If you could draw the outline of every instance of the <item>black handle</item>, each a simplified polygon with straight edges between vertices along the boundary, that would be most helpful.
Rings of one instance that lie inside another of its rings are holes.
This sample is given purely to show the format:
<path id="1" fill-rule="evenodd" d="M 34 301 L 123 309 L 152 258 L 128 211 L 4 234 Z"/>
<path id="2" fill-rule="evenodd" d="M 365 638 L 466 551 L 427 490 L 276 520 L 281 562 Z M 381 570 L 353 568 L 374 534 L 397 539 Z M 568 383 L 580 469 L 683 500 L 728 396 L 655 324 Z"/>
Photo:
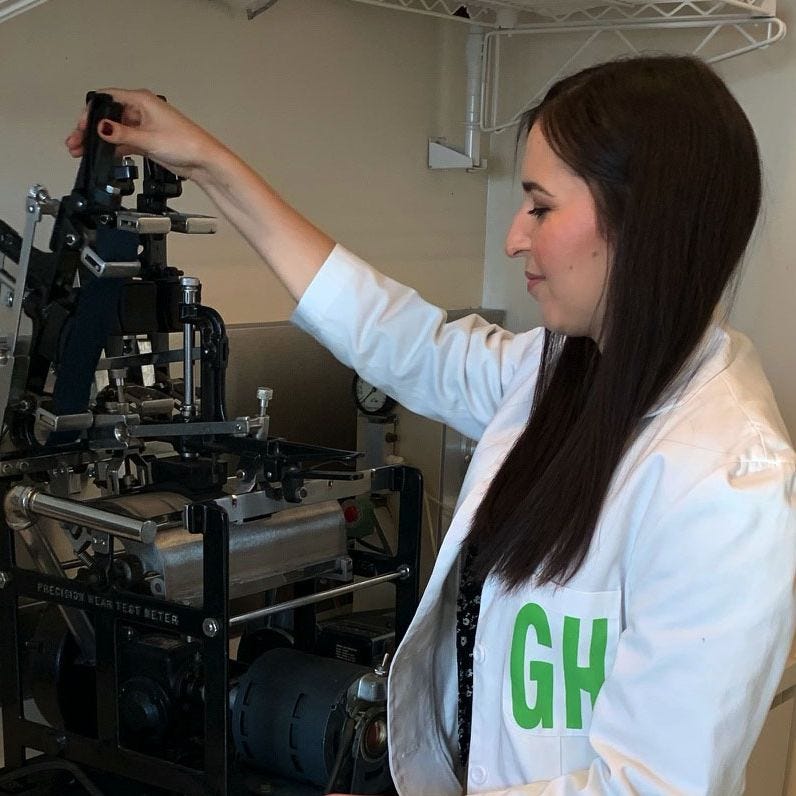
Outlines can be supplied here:
<path id="1" fill-rule="evenodd" d="M 115 146 L 103 140 L 97 132 L 97 126 L 102 119 L 109 119 L 118 123 L 122 120 L 123 106 L 112 99 L 111 95 L 95 92 L 89 92 L 86 97 L 88 108 L 88 121 L 84 139 L 84 152 L 78 172 L 73 192 L 87 203 L 86 211 L 96 207 L 113 209 L 119 206 L 121 200 L 118 192 L 114 192 L 115 184 L 115 166 L 117 162 Z"/>

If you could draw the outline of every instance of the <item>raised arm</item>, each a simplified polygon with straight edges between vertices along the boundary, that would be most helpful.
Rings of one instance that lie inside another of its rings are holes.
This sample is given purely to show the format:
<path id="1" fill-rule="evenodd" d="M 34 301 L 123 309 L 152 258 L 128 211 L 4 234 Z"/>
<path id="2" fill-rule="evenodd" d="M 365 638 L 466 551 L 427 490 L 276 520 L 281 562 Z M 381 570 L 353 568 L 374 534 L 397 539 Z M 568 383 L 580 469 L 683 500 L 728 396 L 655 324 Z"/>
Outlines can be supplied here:
<path id="1" fill-rule="evenodd" d="M 298 302 L 332 249 L 334 242 L 282 199 L 258 174 L 213 136 L 154 94 L 146 90 L 132 91 L 111 88 L 102 89 L 125 107 L 121 123 L 104 120 L 97 126 L 100 137 L 117 146 L 120 153 L 144 155 L 179 175 L 192 180 L 204 190 L 226 218 L 231 222 L 271 268 Z M 85 112 L 66 141 L 67 150 L 75 157 L 82 156 L 87 117 Z"/>
<path id="2" fill-rule="evenodd" d="M 414 291 L 388 280 L 346 252 L 330 258 L 336 243 L 286 203 L 259 175 L 218 140 L 152 92 L 102 89 L 124 107 L 121 123 L 105 119 L 98 123 L 98 135 L 117 147 L 117 153 L 143 155 L 200 186 L 274 272 L 300 305 L 293 319 L 343 361 L 412 410 L 447 423 L 471 437 L 479 437 L 496 412 L 521 363 L 535 374 L 540 352 L 541 334 L 513 335 L 474 318 L 446 326 L 445 312 L 422 301 Z M 82 155 L 87 116 L 85 112 L 65 144 L 74 157 Z M 324 277 L 315 280 L 325 263 Z"/>

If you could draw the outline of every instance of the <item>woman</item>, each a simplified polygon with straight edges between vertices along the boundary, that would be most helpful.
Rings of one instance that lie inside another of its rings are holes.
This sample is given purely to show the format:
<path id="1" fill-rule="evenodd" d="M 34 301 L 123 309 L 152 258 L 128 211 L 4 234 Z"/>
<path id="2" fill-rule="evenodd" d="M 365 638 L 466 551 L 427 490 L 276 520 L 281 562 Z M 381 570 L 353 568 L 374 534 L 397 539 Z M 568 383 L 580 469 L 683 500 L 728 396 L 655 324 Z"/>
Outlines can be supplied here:
<path id="1" fill-rule="evenodd" d="M 523 201 L 507 236 L 507 253 L 522 260 L 528 291 L 541 307 L 545 328 L 514 336 L 472 317 L 446 326 L 443 313 L 344 250 L 285 204 L 259 177 L 209 134 L 147 92 L 109 91 L 126 107 L 122 123 L 100 122 L 99 134 L 125 151 L 145 154 L 199 184 L 285 283 L 299 303 L 294 319 L 348 364 L 413 410 L 444 421 L 479 441 L 454 518 L 414 622 L 392 664 L 389 706 L 392 772 L 400 794 L 519 793 L 548 796 L 614 794 L 741 794 L 746 763 L 778 683 L 793 631 L 794 497 L 796 458 L 754 351 L 747 339 L 720 323 L 715 310 L 742 258 L 760 203 L 760 168 L 754 135 L 744 114 L 718 77 L 696 58 L 640 58 L 597 66 L 564 80 L 524 120 Z M 81 154 L 85 116 L 66 143 L 73 156 Z"/>

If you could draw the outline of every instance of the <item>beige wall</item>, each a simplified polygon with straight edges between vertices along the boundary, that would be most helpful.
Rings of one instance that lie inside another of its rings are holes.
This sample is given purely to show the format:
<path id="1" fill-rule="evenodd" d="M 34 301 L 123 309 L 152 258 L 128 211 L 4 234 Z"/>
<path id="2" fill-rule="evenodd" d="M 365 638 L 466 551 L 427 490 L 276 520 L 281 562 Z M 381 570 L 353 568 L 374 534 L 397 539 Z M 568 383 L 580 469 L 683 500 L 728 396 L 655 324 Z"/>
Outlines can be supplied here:
<path id="1" fill-rule="evenodd" d="M 23 196 L 30 183 L 41 182 L 59 196 L 71 189 L 76 167 L 60 144 L 76 117 L 86 90 L 106 85 L 145 86 L 164 94 L 233 147 L 321 227 L 391 275 L 412 284 L 431 300 L 451 307 L 476 306 L 481 299 L 486 177 L 429 171 L 426 166 L 426 138 L 440 135 L 463 136 L 464 84 L 459 70 L 446 68 L 446 52 L 456 52 L 465 27 L 341 0 L 284 0 L 251 22 L 214 0 L 53 0 L 0 25 L 0 108 L 0 217 L 21 229 Z M 232 230 L 224 225 L 216 237 L 170 237 L 171 262 L 204 280 L 204 301 L 217 307 L 229 322 L 285 319 L 293 308 L 289 297 Z M 196 188 L 187 184 L 179 209 L 213 212 Z"/>
<path id="2" fill-rule="evenodd" d="M 796 222 L 796 150 L 793 133 L 796 128 L 796 105 L 793 88 L 796 83 L 796 16 L 791 5 L 780 1 L 778 15 L 790 24 L 791 34 L 782 42 L 766 50 L 758 51 L 722 63 L 718 67 L 750 117 L 759 139 L 765 171 L 765 201 L 763 217 L 747 259 L 744 277 L 731 321 L 751 337 L 758 348 L 792 436 L 796 436 L 796 360 L 793 343 L 796 338 Z M 507 308 L 508 326 L 517 330 L 538 324 L 540 319 L 535 307 L 521 288 L 520 266 L 506 258 L 502 251 L 503 236 L 521 192 L 512 175 L 513 139 L 510 132 L 494 138 L 489 183 L 486 242 L 484 305 Z M 657 49 L 681 49 L 683 44 L 682 35 L 658 30 L 648 44 Z M 534 56 L 546 63 L 564 60 L 555 51 L 555 43 L 550 41 L 546 52 L 539 40 L 529 44 Z"/>

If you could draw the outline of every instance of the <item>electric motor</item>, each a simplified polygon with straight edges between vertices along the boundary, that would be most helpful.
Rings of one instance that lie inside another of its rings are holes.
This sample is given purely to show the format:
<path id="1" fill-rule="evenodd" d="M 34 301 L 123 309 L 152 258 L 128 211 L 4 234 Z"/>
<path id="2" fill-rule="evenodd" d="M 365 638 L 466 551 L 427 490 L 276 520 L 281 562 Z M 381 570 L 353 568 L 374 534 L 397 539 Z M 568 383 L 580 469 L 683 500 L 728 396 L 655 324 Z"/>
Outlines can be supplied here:
<path id="1" fill-rule="evenodd" d="M 280 648 L 269 651 L 258 658 L 240 680 L 232 709 L 232 732 L 239 755 L 250 766 L 273 774 L 327 788 L 359 793 L 381 793 L 390 786 L 387 755 L 385 690 L 382 682 L 374 690 L 372 670 L 362 666 L 312 655 L 291 649 Z"/>

